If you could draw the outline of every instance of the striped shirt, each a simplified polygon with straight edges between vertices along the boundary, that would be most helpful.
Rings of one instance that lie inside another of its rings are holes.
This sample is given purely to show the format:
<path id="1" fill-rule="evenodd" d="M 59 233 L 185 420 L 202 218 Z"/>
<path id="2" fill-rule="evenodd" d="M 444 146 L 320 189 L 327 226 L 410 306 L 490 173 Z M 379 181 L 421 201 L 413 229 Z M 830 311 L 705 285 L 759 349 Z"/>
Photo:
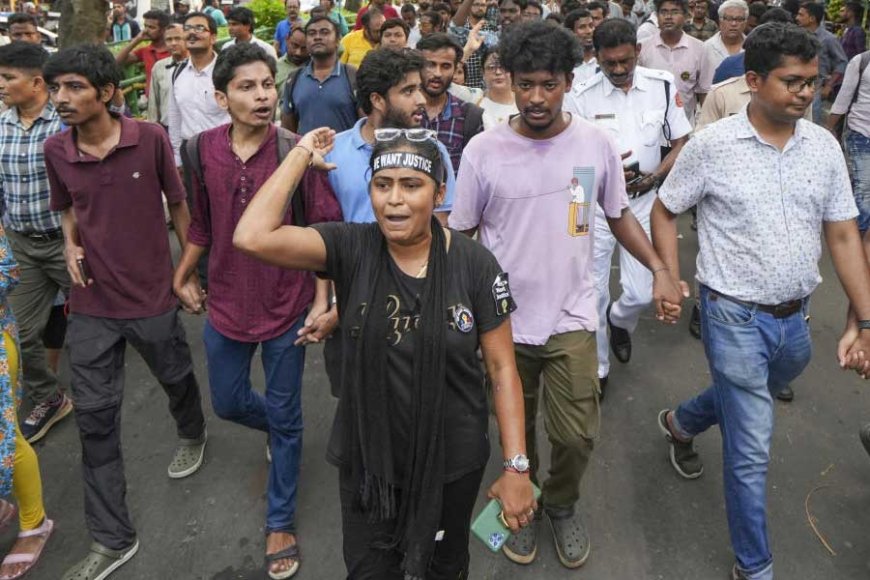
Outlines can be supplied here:
<path id="1" fill-rule="evenodd" d="M 1 213 L 5 214 L 6 223 L 15 231 L 26 233 L 40 233 L 56 231 L 61 227 L 60 213 L 49 210 L 50 189 L 44 161 L 44 143 L 47 138 L 61 131 L 62 123 L 53 106 L 49 101 L 30 127 L 26 129 L 19 119 L 17 108 L 11 108 L 0 114 L 0 196 L 3 200 Z"/>

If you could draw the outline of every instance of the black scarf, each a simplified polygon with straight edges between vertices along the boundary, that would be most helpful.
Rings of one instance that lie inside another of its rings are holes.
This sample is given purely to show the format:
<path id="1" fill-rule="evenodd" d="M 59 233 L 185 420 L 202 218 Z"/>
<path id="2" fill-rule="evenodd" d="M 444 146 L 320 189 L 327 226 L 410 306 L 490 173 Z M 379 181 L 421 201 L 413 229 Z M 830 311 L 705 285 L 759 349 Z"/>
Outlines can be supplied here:
<path id="1" fill-rule="evenodd" d="M 377 546 L 384 549 L 397 549 L 405 553 L 402 567 L 407 579 L 423 580 L 435 548 L 435 535 L 440 523 L 444 477 L 444 396 L 446 376 L 446 290 L 447 282 L 445 233 L 434 216 L 431 223 L 432 238 L 427 273 L 422 292 L 419 330 L 412 334 L 414 342 L 412 405 L 407 460 L 401 482 L 396 476 L 389 418 L 387 374 L 388 322 L 386 311 L 390 260 L 385 239 L 380 235 L 379 257 L 372 271 L 371 290 L 362 322 L 357 350 L 352 354 L 339 411 L 345 426 L 344 454 L 354 480 L 360 483 L 354 506 L 368 514 L 372 521 L 396 520 L 392 537 Z"/>

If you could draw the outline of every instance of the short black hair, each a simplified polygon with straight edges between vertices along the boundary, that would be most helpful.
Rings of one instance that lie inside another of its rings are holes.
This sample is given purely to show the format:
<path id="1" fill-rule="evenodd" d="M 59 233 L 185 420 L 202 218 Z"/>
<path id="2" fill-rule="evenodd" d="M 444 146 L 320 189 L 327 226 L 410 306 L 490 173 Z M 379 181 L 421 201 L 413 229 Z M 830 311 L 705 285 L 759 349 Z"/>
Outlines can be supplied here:
<path id="1" fill-rule="evenodd" d="M 520 8 L 520 10 L 524 9 L 527 5 L 527 0 L 498 0 L 498 6 L 500 7 L 504 4 L 508 2 L 515 4 Z"/>
<path id="2" fill-rule="evenodd" d="M 561 7 L 561 13 L 568 14 L 573 11 L 581 8 L 586 9 L 586 5 L 581 3 L 577 0 L 564 0 Z"/>
<path id="3" fill-rule="evenodd" d="M 48 59 L 48 53 L 42 46 L 24 42 L 14 42 L 0 47 L 0 67 L 22 70 L 30 72 L 35 71 L 41 72 Z"/>
<path id="4" fill-rule="evenodd" d="M 654 4 L 655 12 L 658 13 L 661 9 L 662 5 L 666 3 L 672 3 L 678 5 L 682 9 L 683 13 L 688 13 L 688 4 L 687 0 L 654 0 Z"/>
<path id="5" fill-rule="evenodd" d="M 817 24 L 821 24 L 824 18 L 825 12 L 824 6 L 819 3 L 809 1 L 807 2 L 803 2 L 800 4 L 800 8 L 803 8 L 809 15 L 813 17 Z"/>
<path id="6" fill-rule="evenodd" d="M 457 62 L 462 59 L 463 51 L 463 47 L 451 36 L 444 33 L 434 33 L 419 40 L 416 47 L 420 51 L 435 51 L 445 49 L 452 49 L 455 53 Z"/>
<path id="7" fill-rule="evenodd" d="M 565 20 L 561 13 L 551 12 L 543 19 L 551 24 L 562 26 Z"/>
<path id="8" fill-rule="evenodd" d="M 852 12 L 856 19 L 856 21 L 861 22 L 863 19 L 864 13 L 864 9 L 863 5 L 859 2 L 853 1 L 846 2 L 845 8 Z"/>
<path id="9" fill-rule="evenodd" d="M 821 45 L 815 36 L 797 25 L 777 22 L 771 22 L 756 27 L 747 37 L 744 43 L 745 54 L 744 59 L 746 72 L 752 71 L 762 76 L 766 76 L 782 64 L 783 57 L 788 56 L 796 57 L 803 62 L 808 62 L 818 55 Z"/>
<path id="10" fill-rule="evenodd" d="M 20 24 L 31 25 L 38 28 L 38 22 L 35 16 L 25 13 L 17 12 L 10 15 L 7 20 L 7 23 L 10 27 L 15 24 Z"/>
<path id="11" fill-rule="evenodd" d="M 432 9 L 439 12 L 444 11 L 448 12 L 452 15 L 454 12 L 452 7 L 449 3 L 445 2 L 436 2 L 432 7 Z"/>
<path id="12" fill-rule="evenodd" d="M 417 12 L 413 4 L 407 3 L 406 3 L 402 5 L 400 12 L 403 14 L 408 13 L 412 13 L 416 15 Z"/>
<path id="13" fill-rule="evenodd" d="M 231 20 L 243 25 L 249 25 L 251 33 L 253 33 L 255 26 L 255 17 L 253 11 L 246 7 L 242 6 L 238 6 L 228 11 L 226 16 L 227 22 Z"/>
<path id="14" fill-rule="evenodd" d="M 567 29 L 573 33 L 574 29 L 576 25 L 577 21 L 583 18 L 591 18 L 590 12 L 585 8 L 579 8 L 571 11 L 565 16 L 564 25 Z"/>
<path id="15" fill-rule="evenodd" d="M 401 18 L 391 18 L 386 20 L 385 20 L 381 28 L 381 34 L 383 35 L 384 32 L 392 28 L 401 28 L 404 32 L 406 39 L 408 38 L 410 33 L 410 29 L 406 22 Z"/>
<path id="16" fill-rule="evenodd" d="M 60 50 L 50 57 L 43 68 L 43 77 L 47 84 L 52 84 L 57 77 L 68 74 L 75 74 L 86 78 L 89 83 L 98 90 L 109 85 L 118 88 L 123 77 L 121 69 L 116 63 L 113 54 L 104 45 L 88 44 L 83 44 Z"/>
<path id="17" fill-rule="evenodd" d="M 593 34 L 593 45 L 596 52 L 602 49 L 610 49 L 625 45 L 636 47 L 637 43 L 637 32 L 634 24 L 627 20 L 621 19 L 608 19 L 601 23 L 595 30 Z"/>
<path id="18" fill-rule="evenodd" d="M 530 7 L 536 8 L 540 13 L 543 17 L 543 8 L 541 4 L 538 0 L 527 0 L 526 5 L 523 9 Z"/>
<path id="19" fill-rule="evenodd" d="M 369 51 L 359 66 L 357 74 L 357 97 L 361 107 L 368 116 L 372 111 L 371 95 L 376 94 L 386 98 L 390 89 L 400 84 L 408 73 L 421 71 L 424 64 L 422 56 L 418 51 L 409 49 L 401 50 L 394 50 L 383 48 Z"/>
<path id="20" fill-rule="evenodd" d="M 143 20 L 153 20 L 157 21 L 158 25 L 162 30 L 168 27 L 171 21 L 170 15 L 166 12 L 161 10 L 149 10 L 143 14 Z"/>
<path id="21" fill-rule="evenodd" d="M 276 73 L 276 60 L 260 46 L 253 43 L 244 42 L 235 44 L 220 52 L 216 60 L 212 76 L 215 90 L 226 94 L 228 86 L 235 76 L 238 67 L 257 62 L 262 62 L 266 64 L 274 77 Z"/>
<path id="22" fill-rule="evenodd" d="M 529 73 L 539 71 L 547 71 L 551 73 L 571 73 L 576 65 L 582 58 L 582 49 L 578 37 L 563 27 L 555 27 L 542 21 L 516 24 L 508 29 L 500 40 L 499 47 L 500 60 L 506 71 L 512 74 L 519 72 Z"/>
<path id="23" fill-rule="evenodd" d="M 778 7 L 769 7 L 759 20 L 759 24 L 764 24 L 770 22 L 794 23 L 793 15 L 785 9 Z"/>
<path id="24" fill-rule="evenodd" d="M 332 27 L 337 37 L 340 35 L 340 30 L 338 24 L 326 15 L 317 15 L 311 17 L 304 27 L 305 34 L 307 35 L 308 28 L 312 25 L 321 22 L 327 21 Z M 297 26 L 292 28 L 298 28 Z"/>
<path id="25" fill-rule="evenodd" d="M 420 14 L 420 18 L 424 17 L 428 17 L 431 21 L 434 28 L 438 28 L 441 26 L 442 22 L 441 16 L 438 12 L 433 10 L 423 12 L 424 13 Z"/>
<path id="26" fill-rule="evenodd" d="M 609 8 L 603 3 L 596 0 L 592 0 L 586 4 L 586 9 L 591 13 L 592 10 L 601 10 L 606 19 L 609 12 Z"/>
<path id="27" fill-rule="evenodd" d="M 760 1 L 756 1 L 749 5 L 748 15 L 753 16 L 757 19 L 760 19 L 765 13 L 768 9 L 767 5 Z"/>
<path id="28" fill-rule="evenodd" d="M 186 24 L 189 19 L 196 18 L 203 18 L 206 20 L 211 34 L 217 34 L 217 26 L 215 20 L 209 15 L 205 13 L 201 12 L 191 12 L 183 16 L 182 24 Z"/>

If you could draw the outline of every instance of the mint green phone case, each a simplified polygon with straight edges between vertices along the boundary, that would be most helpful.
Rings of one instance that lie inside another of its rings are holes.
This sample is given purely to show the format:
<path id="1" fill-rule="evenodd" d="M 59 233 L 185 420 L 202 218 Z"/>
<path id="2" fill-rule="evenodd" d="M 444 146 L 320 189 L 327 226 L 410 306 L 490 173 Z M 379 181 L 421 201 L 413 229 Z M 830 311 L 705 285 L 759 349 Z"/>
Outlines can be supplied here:
<path id="1" fill-rule="evenodd" d="M 487 548 L 494 552 L 498 552 L 510 536 L 512 531 L 503 525 L 499 516 L 501 509 L 501 503 L 496 499 L 492 499 L 485 507 L 472 523 L 471 528 L 472 533 L 485 544 Z M 538 499 L 541 493 L 539 488 L 533 484 L 533 491 L 536 499 Z"/>

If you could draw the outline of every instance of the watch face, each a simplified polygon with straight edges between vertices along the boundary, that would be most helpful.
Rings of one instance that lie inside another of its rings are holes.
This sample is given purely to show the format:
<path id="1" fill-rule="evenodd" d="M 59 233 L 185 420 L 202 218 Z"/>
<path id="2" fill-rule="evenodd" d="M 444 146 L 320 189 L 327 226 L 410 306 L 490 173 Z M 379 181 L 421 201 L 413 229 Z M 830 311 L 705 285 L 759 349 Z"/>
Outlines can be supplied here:
<path id="1" fill-rule="evenodd" d="M 518 471 L 523 472 L 528 471 L 529 467 L 529 461 L 527 457 L 523 455 L 518 455 L 513 459 L 514 466 Z"/>

